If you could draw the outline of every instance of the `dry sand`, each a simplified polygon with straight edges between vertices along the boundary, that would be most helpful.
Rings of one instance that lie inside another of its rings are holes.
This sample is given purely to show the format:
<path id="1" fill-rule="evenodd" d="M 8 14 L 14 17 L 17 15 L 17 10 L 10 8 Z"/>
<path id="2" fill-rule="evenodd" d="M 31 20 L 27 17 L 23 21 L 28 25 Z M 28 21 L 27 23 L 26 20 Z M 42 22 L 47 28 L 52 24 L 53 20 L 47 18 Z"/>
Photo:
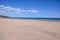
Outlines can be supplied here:
<path id="1" fill-rule="evenodd" d="M 0 40 L 60 40 L 60 21 L 56 21 L 42 20 L 34 20 L 20 19 L 10 19 L 4 18 L 0 18 Z"/>

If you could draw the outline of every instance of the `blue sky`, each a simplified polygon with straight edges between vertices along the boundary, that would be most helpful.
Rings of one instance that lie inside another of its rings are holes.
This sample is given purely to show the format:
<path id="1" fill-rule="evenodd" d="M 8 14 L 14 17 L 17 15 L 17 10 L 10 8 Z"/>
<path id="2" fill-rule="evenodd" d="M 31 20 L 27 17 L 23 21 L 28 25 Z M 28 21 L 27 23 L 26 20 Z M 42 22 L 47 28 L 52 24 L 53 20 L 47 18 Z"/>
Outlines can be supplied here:
<path id="1" fill-rule="evenodd" d="M 58 0 L 0 0 L 0 14 L 5 15 L 7 15 L 13 17 L 36 17 L 41 18 L 39 17 L 50 18 L 60 18 L 60 1 Z"/>

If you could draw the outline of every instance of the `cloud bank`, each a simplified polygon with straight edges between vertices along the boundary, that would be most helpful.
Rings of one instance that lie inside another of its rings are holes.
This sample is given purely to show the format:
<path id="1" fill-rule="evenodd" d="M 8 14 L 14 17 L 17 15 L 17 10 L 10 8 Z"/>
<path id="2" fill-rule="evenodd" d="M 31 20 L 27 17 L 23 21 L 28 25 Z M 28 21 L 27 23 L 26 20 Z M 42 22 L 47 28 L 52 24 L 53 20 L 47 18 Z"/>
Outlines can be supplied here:
<path id="1" fill-rule="evenodd" d="M 0 5 L 0 13 L 38 13 L 38 10 L 32 9 L 27 9 L 27 10 L 19 8 L 15 8 L 10 6 Z"/>

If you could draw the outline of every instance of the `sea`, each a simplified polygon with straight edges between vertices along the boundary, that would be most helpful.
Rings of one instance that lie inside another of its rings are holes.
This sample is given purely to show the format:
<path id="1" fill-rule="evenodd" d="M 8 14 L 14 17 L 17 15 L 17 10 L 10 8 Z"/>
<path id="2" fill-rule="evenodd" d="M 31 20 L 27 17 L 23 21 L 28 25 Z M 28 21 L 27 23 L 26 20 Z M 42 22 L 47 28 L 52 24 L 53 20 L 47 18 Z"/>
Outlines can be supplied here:
<path id="1" fill-rule="evenodd" d="M 60 18 L 25 18 L 15 17 L 11 17 L 11 19 L 23 19 L 34 20 L 60 20 Z"/>
<path id="2" fill-rule="evenodd" d="M 34 20 L 60 20 L 60 18 L 37 18 L 25 17 L 14 17 L 2 16 L 0 14 L 0 18 L 4 18 L 15 19 L 23 19 Z"/>

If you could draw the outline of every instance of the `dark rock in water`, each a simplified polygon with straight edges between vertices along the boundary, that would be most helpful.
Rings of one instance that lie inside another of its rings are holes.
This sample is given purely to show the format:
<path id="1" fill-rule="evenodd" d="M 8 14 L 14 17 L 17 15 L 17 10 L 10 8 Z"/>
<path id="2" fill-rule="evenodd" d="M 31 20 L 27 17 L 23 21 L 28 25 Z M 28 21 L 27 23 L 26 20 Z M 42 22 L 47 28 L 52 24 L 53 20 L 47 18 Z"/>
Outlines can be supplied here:
<path id="1" fill-rule="evenodd" d="M 0 15 L 0 18 L 8 18 L 8 16 L 6 16 Z"/>

